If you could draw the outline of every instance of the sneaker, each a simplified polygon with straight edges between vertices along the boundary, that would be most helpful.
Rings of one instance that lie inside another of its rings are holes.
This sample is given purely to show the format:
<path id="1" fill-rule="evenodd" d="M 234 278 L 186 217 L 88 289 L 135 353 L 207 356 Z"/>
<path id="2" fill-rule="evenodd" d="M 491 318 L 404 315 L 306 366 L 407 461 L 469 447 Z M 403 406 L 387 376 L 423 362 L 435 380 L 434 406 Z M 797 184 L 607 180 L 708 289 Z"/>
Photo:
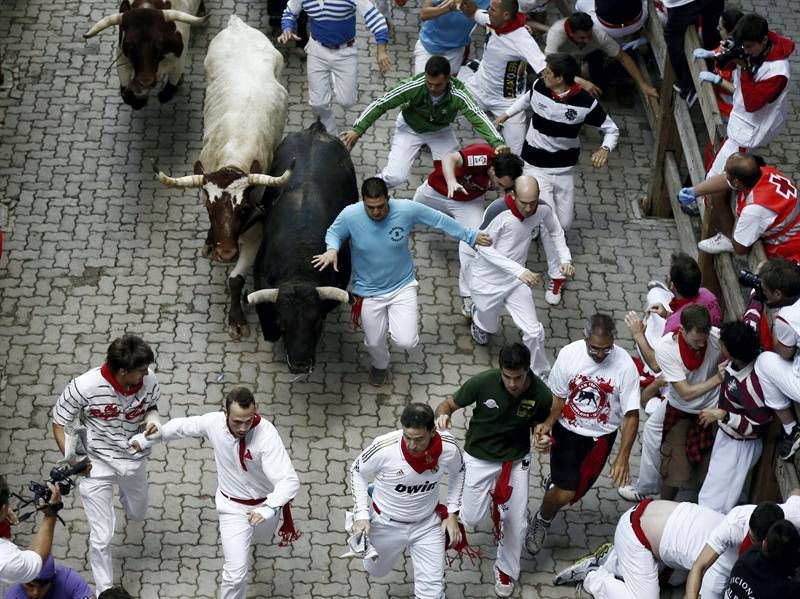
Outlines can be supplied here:
<path id="1" fill-rule="evenodd" d="M 657 280 L 650 280 L 647 285 L 647 289 L 650 290 L 657 288 L 660 288 L 666 291 L 670 291 L 668 287 L 665 282 Z"/>
<path id="2" fill-rule="evenodd" d="M 718 254 L 733 251 L 733 245 L 731 239 L 721 233 L 718 233 L 710 238 L 705 239 L 698 242 L 698 248 L 705 253 L 710 254 Z"/>
<path id="3" fill-rule="evenodd" d="M 686 103 L 688 108 L 691 108 L 697 99 L 697 91 L 693 88 L 686 90 L 681 89 L 679 85 L 675 84 L 673 88 L 678 94 Z"/>
<path id="4" fill-rule="evenodd" d="M 473 339 L 476 344 L 481 345 L 486 345 L 489 344 L 490 334 L 479 327 L 473 321 L 471 324 L 471 334 Z"/>
<path id="5" fill-rule="evenodd" d="M 559 278 L 557 279 L 550 279 L 546 288 L 545 297 L 546 302 L 551 305 L 558 305 L 561 300 L 561 291 L 567 279 Z"/>
<path id="6" fill-rule="evenodd" d="M 598 558 L 594 554 L 590 554 L 579 559 L 570 566 L 560 571 L 553 577 L 553 585 L 559 585 L 575 583 L 583 581 L 588 573 L 599 568 Z"/>
<path id="7" fill-rule="evenodd" d="M 575 599 L 592 599 L 593 595 L 586 590 L 583 585 L 582 582 L 578 582 L 575 592 Z"/>
<path id="8" fill-rule="evenodd" d="M 700 210 L 698 202 L 696 200 L 689 203 L 681 203 L 680 206 L 681 210 L 686 214 L 693 217 L 697 217 L 700 216 Z"/>
<path id="9" fill-rule="evenodd" d="M 386 384 L 388 377 L 388 369 L 379 369 L 374 367 L 370 367 L 368 379 L 369 384 L 377 387 Z"/>
<path id="10" fill-rule="evenodd" d="M 649 496 L 644 494 L 639 493 L 638 489 L 636 484 L 631 484 L 624 486 L 618 488 L 617 491 L 620 497 L 621 497 L 627 501 L 634 502 L 641 502 Z"/>
<path id="11" fill-rule="evenodd" d="M 498 597 L 509 597 L 512 595 L 514 587 L 514 581 L 504 572 L 495 566 L 495 592 Z"/>
<path id="12" fill-rule="evenodd" d="M 796 425 L 790 434 L 784 433 L 778 443 L 778 458 L 783 461 L 789 461 L 800 448 L 800 426 Z"/>
<path id="13" fill-rule="evenodd" d="M 472 316 L 473 302 L 472 298 L 468 296 L 461 298 L 462 302 L 461 314 L 467 319 L 471 319 Z"/>
<path id="14" fill-rule="evenodd" d="M 525 539 L 525 546 L 529 553 L 533 555 L 537 554 L 542 548 L 548 534 L 550 523 L 541 518 L 538 511 L 529 521 Z"/>

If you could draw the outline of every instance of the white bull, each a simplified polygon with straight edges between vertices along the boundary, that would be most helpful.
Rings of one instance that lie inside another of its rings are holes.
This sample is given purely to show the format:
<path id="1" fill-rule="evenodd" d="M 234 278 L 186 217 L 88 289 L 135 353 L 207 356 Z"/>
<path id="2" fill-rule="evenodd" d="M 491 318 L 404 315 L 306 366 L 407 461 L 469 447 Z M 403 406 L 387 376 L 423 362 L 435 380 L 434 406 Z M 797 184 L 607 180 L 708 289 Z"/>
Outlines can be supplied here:
<path id="1" fill-rule="evenodd" d="M 195 175 L 173 178 L 157 170 L 159 180 L 167 186 L 199 187 L 210 217 L 211 227 L 206 242 L 206 250 L 215 261 L 230 262 L 238 255 L 239 259 L 229 278 L 232 301 L 229 317 L 229 332 L 236 338 L 249 334 L 240 303 L 240 295 L 244 280 L 243 276 L 251 267 L 261 241 L 261 226 L 252 226 L 256 219 L 262 189 L 253 190 L 257 186 L 278 186 L 286 182 L 290 175 L 289 169 L 277 178 L 263 174 L 268 171 L 276 147 L 282 138 L 288 107 L 288 93 L 278 80 L 282 73 L 284 59 L 263 33 L 249 26 L 233 14 L 225 28 L 212 40 L 204 63 L 207 84 L 204 108 L 204 125 L 203 148 L 194 168 Z"/>
<path id="2" fill-rule="evenodd" d="M 119 12 L 101 19 L 83 36 L 90 38 L 110 27 L 119 27 L 119 39 L 116 60 L 122 99 L 134 109 L 141 109 L 147 102 L 147 94 L 161 80 L 166 78 L 166 84 L 158 95 L 160 102 L 166 102 L 173 98 L 183 74 L 189 48 L 190 26 L 204 23 L 206 19 L 197 13 L 205 11 L 202 0 L 172 0 L 170 4 L 160 0 L 134 0 L 132 4 L 127 0 L 121 3 Z"/>

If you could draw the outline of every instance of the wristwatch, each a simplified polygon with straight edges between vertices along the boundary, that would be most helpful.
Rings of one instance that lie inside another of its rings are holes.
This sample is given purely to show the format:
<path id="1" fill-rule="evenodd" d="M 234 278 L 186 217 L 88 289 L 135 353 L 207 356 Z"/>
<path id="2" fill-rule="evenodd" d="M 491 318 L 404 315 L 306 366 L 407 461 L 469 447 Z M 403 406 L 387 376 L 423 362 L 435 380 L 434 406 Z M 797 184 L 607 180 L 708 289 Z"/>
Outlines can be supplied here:
<path id="1" fill-rule="evenodd" d="M 601 145 L 600 149 L 604 150 L 608 153 L 612 152 L 611 151 L 611 150 L 608 146 L 602 145 Z"/>

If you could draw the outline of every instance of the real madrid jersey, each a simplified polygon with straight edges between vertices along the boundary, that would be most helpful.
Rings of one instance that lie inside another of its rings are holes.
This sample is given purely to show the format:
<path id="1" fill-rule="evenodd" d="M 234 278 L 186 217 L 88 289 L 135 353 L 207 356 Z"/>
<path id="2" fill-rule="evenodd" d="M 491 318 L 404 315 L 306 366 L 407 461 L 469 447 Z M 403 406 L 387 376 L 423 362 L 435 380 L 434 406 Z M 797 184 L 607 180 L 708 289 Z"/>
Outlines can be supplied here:
<path id="1" fill-rule="evenodd" d="M 529 370 L 528 375 L 531 379 L 530 386 L 516 398 L 510 394 L 503 383 L 500 369 L 492 369 L 471 377 L 453 396 L 453 401 L 460 407 L 473 406 L 465 443 L 465 452 L 476 458 L 493 462 L 513 461 L 524 458 L 530 451 L 531 428 L 546 419 L 550 412 L 552 397 L 547 385 Z"/>
<path id="2" fill-rule="evenodd" d="M 404 458 L 401 446 L 403 431 L 398 430 L 376 438 L 370 446 L 361 453 L 351 466 L 351 489 L 354 499 L 356 520 L 369 518 L 370 500 L 368 493 L 368 484 L 371 479 L 374 484 L 371 500 L 381 513 L 396 521 L 410 523 L 430 517 L 439 503 L 441 478 L 447 473 L 448 478 L 447 509 L 452 513 L 460 510 L 464 480 L 464 467 L 461 449 L 452 434 L 441 430 L 442 451 L 435 468 L 418 473 Z"/>
<path id="3" fill-rule="evenodd" d="M 602 362 L 598 363 L 588 354 L 586 341 L 580 340 L 569 344 L 560 351 L 548 379 L 553 395 L 565 399 L 565 404 L 558 422 L 568 430 L 584 436 L 596 437 L 614 432 L 618 429 L 625 413 L 639 409 L 639 375 L 633 360 L 625 350 L 615 345 Z"/>

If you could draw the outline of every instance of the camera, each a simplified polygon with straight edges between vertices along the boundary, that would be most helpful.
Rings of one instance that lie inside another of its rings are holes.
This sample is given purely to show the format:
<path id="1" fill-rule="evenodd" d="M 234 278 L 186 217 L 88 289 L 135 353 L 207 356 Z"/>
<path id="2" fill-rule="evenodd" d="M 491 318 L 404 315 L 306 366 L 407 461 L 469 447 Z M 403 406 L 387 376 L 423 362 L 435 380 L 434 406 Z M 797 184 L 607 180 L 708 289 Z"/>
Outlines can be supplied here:
<path id="1" fill-rule="evenodd" d="M 33 499 L 28 500 L 19 507 L 20 509 L 32 503 L 36 509 L 17 516 L 20 521 L 26 520 L 42 508 L 36 508 L 40 504 L 48 504 L 53 494 L 47 485 L 51 484 L 58 485 L 61 496 L 68 495 L 76 484 L 72 477 L 87 470 L 89 466 L 88 460 L 84 460 L 71 465 L 52 468 L 49 473 L 50 478 L 44 482 L 30 481 L 27 489 L 34 495 Z M 59 502 L 58 504 L 46 505 L 47 508 L 56 514 L 64 505 Z M 18 498 L 22 498 L 15 494 Z"/>
<path id="2" fill-rule="evenodd" d="M 738 279 L 740 285 L 754 289 L 761 290 L 761 278 L 756 274 L 752 272 L 746 270 L 742 270 L 739 272 Z"/>
<path id="3" fill-rule="evenodd" d="M 723 69 L 727 67 L 733 60 L 746 60 L 747 56 L 742 45 L 738 44 L 732 39 L 726 39 L 721 44 L 721 51 L 714 56 L 715 64 L 718 68 Z"/>

